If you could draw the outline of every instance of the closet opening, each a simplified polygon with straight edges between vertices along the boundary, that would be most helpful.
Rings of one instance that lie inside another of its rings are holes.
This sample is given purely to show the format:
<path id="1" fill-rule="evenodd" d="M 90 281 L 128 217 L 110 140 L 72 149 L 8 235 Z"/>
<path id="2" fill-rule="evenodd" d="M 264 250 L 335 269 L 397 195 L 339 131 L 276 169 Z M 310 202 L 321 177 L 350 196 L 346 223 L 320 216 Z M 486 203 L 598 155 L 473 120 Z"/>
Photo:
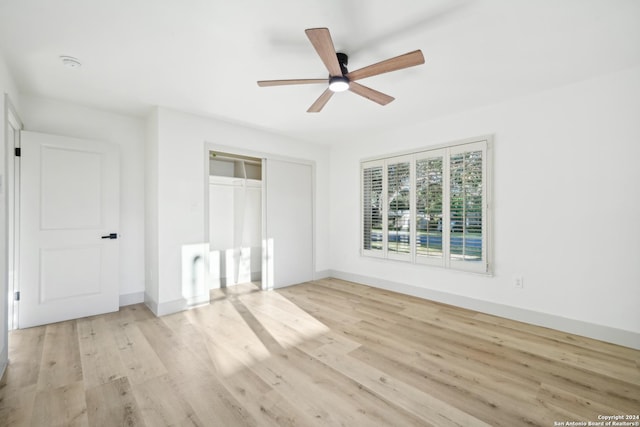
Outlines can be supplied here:
<path id="1" fill-rule="evenodd" d="M 262 289 L 263 257 L 263 159 L 216 151 L 209 151 L 209 257 L 209 294 L 211 299 L 215 299 L 217 295 L 232 292 L 244 293 Z"/>

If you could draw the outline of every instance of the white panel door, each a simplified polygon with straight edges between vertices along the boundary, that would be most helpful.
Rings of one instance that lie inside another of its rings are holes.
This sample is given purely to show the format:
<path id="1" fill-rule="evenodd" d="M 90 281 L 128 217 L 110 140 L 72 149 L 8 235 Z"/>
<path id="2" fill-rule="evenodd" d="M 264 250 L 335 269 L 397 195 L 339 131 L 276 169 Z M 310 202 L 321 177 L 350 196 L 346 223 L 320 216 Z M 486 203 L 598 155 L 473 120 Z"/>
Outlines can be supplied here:
<path id="1" fill-rule="evenodd" d="M 307 164 L 268 159 L 265 164 L 266 244 L 266 273 L 263 267 L 263 282 L 266 288 L 277 288 L 313 280 L 313 215 L 312 166 Z"/>
<path id="2" fill-rule="evenodd" d="M 118 268 L 119 244 L 117 238 L 119 220 L 119 168 L 118 147 L 112 144 L 23 131 L 21 156 L 20 281 L 19 326 L 23 328 L 118 310 L 119 297 Z"/>

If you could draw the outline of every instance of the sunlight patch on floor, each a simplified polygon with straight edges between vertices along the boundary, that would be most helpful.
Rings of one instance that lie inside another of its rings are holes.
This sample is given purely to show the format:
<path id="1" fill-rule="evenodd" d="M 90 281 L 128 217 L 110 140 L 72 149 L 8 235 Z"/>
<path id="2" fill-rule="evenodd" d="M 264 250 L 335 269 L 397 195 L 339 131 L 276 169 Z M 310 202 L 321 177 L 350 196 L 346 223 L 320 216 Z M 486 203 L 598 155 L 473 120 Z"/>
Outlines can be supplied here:
<path id="1" fill-rule="evenodd" d="M 259 290 L 257 286 L 251 283 L 231 287 L 211 290 L 211 305 L 192 310 L 186 315 L 193 316 L 202 327 L 203 332 L 207 338 L 207 351 L 218 373 L 224 376 L 229 376 L 240 370 L 270 358 L 276 353 L 296 346 L 308 340 L 314 339 L 329 332 L 329 328 L 314 318 L 295 304 L 276 292 Z M 225 347 L 219 346 L 219 342 L 225 342 Z"/>

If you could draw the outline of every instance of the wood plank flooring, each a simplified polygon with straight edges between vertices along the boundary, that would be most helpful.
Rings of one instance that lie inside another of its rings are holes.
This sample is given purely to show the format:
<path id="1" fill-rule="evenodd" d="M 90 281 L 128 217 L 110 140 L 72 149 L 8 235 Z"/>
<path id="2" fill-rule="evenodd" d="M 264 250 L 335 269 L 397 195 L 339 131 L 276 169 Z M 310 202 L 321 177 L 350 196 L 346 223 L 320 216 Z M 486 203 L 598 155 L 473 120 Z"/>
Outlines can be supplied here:
<path id="1" fill-rule="evenodd" d="M 326 279 L 265 293 L 250 284 L 213 292 L 211 305 L 156 319 L 143 305 L 124 306 L 119 312 L 10 332 L 10 364 L 0 384 L 0 426 L 380 426 L 554 426 L 569 422 L 598 422 L 598 415 L 640 415 L 640 351 L 343 281 Z"/>

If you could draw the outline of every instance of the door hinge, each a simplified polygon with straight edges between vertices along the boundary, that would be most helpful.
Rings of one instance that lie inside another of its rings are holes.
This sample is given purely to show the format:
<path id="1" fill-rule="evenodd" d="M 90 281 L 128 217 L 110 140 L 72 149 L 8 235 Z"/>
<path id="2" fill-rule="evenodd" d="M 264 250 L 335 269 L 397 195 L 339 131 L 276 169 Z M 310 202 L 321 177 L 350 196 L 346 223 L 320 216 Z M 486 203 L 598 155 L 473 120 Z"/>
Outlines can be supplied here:
<path id="1" fill-rule="evenodd" d="M 14 294 L 14 300 L 16 301 L 20 301 L 20 291 L 16 291 Z"/>
<path id="2" fill-rule="evenodd" d="M 14 152 L 16 157 L 21 157 L 21 148 L 19 147 L 15 147 Z"/>

